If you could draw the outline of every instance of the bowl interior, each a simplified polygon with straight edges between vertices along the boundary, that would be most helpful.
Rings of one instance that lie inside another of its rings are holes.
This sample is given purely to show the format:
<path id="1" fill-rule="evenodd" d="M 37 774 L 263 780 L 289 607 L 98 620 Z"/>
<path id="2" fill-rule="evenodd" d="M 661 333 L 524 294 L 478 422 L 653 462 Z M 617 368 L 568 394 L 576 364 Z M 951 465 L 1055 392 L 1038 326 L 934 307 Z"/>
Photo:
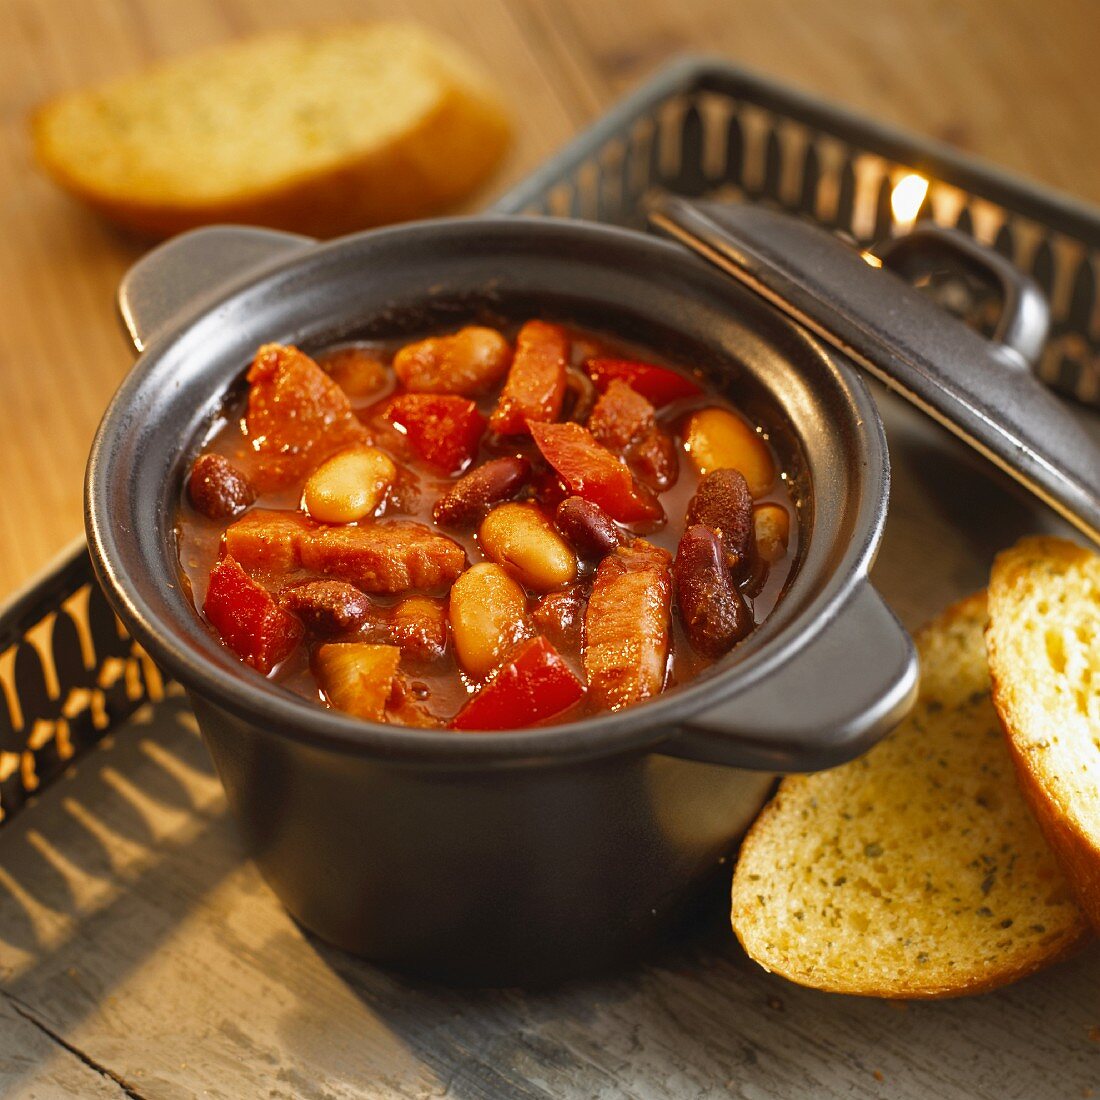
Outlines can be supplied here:
<path id="1" fill-rule="evenodd" d="M 805 640 L 867 566 L 881 530 L 888 480 L 885 446 L 874 405 L 856 376 L 755 297 L 678 246 L 630 232 L 576 222 L 493 217 L 420 223 L 367 233 L 310 249 L 254 280 L 244 279 L 215 301 L 188 311 L 145 352 L 107 410 L 93 449 L 87 477 L 88 526 L 94 561 L 107 592 L 135 637 L 184 685 L 238 714 L 294 736 L 351 749 L 442 762 L 539 757 L 549 753 L 592 755 L 667 738 L 683 715 L 719 700 L 734 678 L 763 677 Z M 200 622 L 179 580 L 175 528 L 183 473 L 259 343 L 279 341 L 315 350 L 344 339 L 408 337 L 478 319 L 536 317 L 565 321 L 639 345 L 701 370 L 754 419 L 766 426 L 792 481 L 802 538 L 799 560 L 780 605 L 749 639 L 698 679 L 628 711 L 563 725 L 482 737 L 427 732 L 361 722 L 317 707 L 242 667 Z"/>

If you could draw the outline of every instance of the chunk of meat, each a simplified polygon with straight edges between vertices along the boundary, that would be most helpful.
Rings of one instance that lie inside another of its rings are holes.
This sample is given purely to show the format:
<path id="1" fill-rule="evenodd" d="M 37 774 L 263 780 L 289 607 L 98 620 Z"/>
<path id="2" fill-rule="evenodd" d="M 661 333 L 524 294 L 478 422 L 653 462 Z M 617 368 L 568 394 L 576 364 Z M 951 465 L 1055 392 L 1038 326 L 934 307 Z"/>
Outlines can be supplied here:
<path id="1" fill-rule="evenodd" d="M 596 403 L 588 420 L 588 428 L 595 440 L 612 451 L 624 456 L 630 446 L 641 439 L 656 427 L 655 409 L 649 401 L 622 380 L 612 378 Z"/>
<path id="2" fill-rule="evenodd" d="M 745 478 L 740 471 L 732 468 L 721 468 L 704 475 L 687 507 L 685 526 L 700 524 L 712 530 L 721 538 L 727 565 L 735 574 L 740 575 L 748 572 L 756 555 L 753 504 L 753 498 Z"/>
<path id="3" fill-rule="evenodd" d="M 584 619 L 584 664 L 591 696 L 596 706 L 617 710 L 660 693 L 664 686 L 669 645 L 671 586 L 668 552 L 640 538 L 604 558 L 596 573 Z"/>
<path id="4" fill-rule="evenodd" d="M 679 451 L 675 440 L 659 427 L 655 427 L 633 446 L 628 453 L 628 463 L 638 479 L 647 486 L 657 491 L 663 491 L 675 483 L 679 472 Z"/>
<path id="5" fill-rule="evenodd" d="M 390 699 L 401 653 L 395 646 L 356 642 L 324 644 L 315 650 L 312 664 L 319 683 L 330 703 L 337 709 L 365 720 L 382 722 L 387 703 Z"/>
<path id="6" fill-rule="evenodd" d="M 243 661 L 265 675 L 290 655 L 302 638 L 303 628 L 298 619 L 279 607 L 272 595 L 262 586 L 247 575 L 242 566 L 231 557 L 224 557 L 216 563 L 211 572 L 203 612 L 229 648 Z"/>
<path id="7" fill-rule="evenodd" d="M 644 362 L 608 357 L 593 357 L 585 360 L 584 367 L 599 390 L 606 390 L 615 379 L 624 382 L 654 405 L 660 407 L 679 399 L 697 396 L 703 392 L 701 386 L 692 378 L 669 369 Z"/>
<path id="8" fill-rule="evenodd" d="M 585 600 L 584 588 L 578 584 L 559 592 L 548 594 L 539 599 L 532 613 L 532 617 L 540 631 L 560 649 L 578 651 L 581 643 Z"/>
<path id="9" fill-rule="evenodd" d="M 471 400 L 453 395 L 405 394 L 393 399 L 388 406 L 384 416 L 402 431 L 409 446 L 417 456 L 444 474 L 450 474 L 464 469 L 476 455 L 485 426 L 485 419 Z"/>
<path id="10" fill-rule="evenodd" d="M 446 604 L 441 600 L 423 596 L 411 596 L 404 599 L 394 607 L 390 620 L 391 636 L 404 655 L 412 660 L 426 663 L 438 660 L 445 654 L 448 638 L 448 622 Z"/>
<path id="11" fill-rule="evenodd" d="M 598 560 L 615 550 L 623 541 L 622 532 L 599 506 L 579 496 L 571 496 L 560 503 L 555 514 L 555 523 L 580 556 L 592 560 Z"/>
<path id="12" fill-rule="evenodd" d="M 193 466 L 188 484 L 188 493 L 191 503 L 200 514 L 212 519 L 223 519 L 239 514 L 255 501 L 257 494 L 255 489 L 244 475 L 224 456 L 214 453 L 199 455 Z"/>
<path id="13" fill-rule="evenodd" d="M 257 459 L 252 478 L 261 492 L 283 487 L 303 478 L 312 468 L 337 451 L 353 444 L 370 442 L 367 431 L 352 411 L 347 395 L 312 359 L 294 347 L 270 344 L 259 349 L 247 375 L 250 387 L 245 422 L 248 436 Z"/>
<path id="14" fill-rule="evenodd" d="M 466 553 L 459 544 L 419 523 L 404 521 L 396 521 L 344 526 L 320 526 L 302 541 L 300 553 L 303 569 L 346 580 L 369 593 L 402 593 L 410 589 L 441 590 L 450 585 L 466 567 Z"/>
<path id="15" fill-rule="evenodd" d="M 726 564 L 722 541 L 712 529 L 696 523 L 687 528 L 680 541 L 673 567 L 677 598 L 684 626 L 692 645 L 698 652 L 711 659 L 720 658 L 753 629 L 753 618 L 748 606 L 733 582 Z"/>
<path id="16" fill-rule="evenodd" d="M 454 334 L 427 338 L 407 345 L 399 350 L 393 360 L 394 373 L 407 390 L 420 393 L 437 393 L 473 396 L 487 392 L 504 376 L 513 357 L 508 341 L 496 330 L 482 326 L 466 326 Z"/>
<path id="17" fill-rule="evenodd" d="M 514 497 L 529 479 L 531 468 L 530 462 L 522 456 L 506 456 L 487 461 L 460 478 L 436 502 L 433 508 L 433 519 L 442 526 L 467 527 L 476 525 L 483 517 L 489 506 Z"/>
<path id="18" fill-rule="evenodd" d="M 373 619 L 382 620 L 382 612 L 376 612 L 367 596 L 352 585 L 336 580 L 308 581 L 285 589 L 279 596 L 280 605 L 301 620 L 310 633 L 320 638 L 333 638 L 359 631 Z"/>
<path id="19" fill-rule="evenodd" d="M 625 458 L 635 475 L 650 488 L 662 490 L 674 483 L 678 474 L 678 461 L 675 441 L 658 426 L 654 406 L 624 381 L 613 377 L 597 402 L 589 419 L 588 428 L 597 442 Z"/>
<path id="20" fill-rule="evenodd" d="M 527 432 L 530 422 L 555 422 L 561 413 L 566 387 L 566 377 L 570 356 L 570 338 L 561 326 L 531 320 L 522 327 L 517 337 L 514 358 L 496 408 L 489 419 L 490 429 L 501 435 L 514 435 Z"/>
<path id="21" fill-rule="evenodd" d="M 538 448 L 572 493 L 598 504 L 610 517 L 621 522 L 656 521 L 664 518 L 663 509 L 652 491 L 637 482 L 626 465 L 594 440 L 590 432 L 575 423 L 551 424 L 532 423 L 531 431 Z"/>
<path id="22" fill-rule="evenodd" d="M 584 698 L 585 688 L 550 642 L 540 637 L 531 640 L 518 651 L 513 661 L 503 667 L 459 712 L 452 723 L 452 728 L 471 730 L 502 730 L 526 728 L 563 712 Z"/>
<path id="23" fill-rule="evenodd" d="M 229 556 L 237 560 L 250 574 L 286 575 L 299 568 L 301 563 L 301 544 L 319 525 L 297 511 L 254 509 L 225 530 L 225 547 Z"/>
<path id="24" fill-rule="evenodd" d="M 375 522 L 347 525 L 319 525 L 295 511 L 254 510 L 226 530 L 226 548 L 248 571 L 286 574 L 301 569 L 346 581 L 369 593 L 400 593 L 412 589 L 441 589 L 449 585 L 465 568 L 465 551 L 457 543 L 421 524 L 407 521 Z"/>

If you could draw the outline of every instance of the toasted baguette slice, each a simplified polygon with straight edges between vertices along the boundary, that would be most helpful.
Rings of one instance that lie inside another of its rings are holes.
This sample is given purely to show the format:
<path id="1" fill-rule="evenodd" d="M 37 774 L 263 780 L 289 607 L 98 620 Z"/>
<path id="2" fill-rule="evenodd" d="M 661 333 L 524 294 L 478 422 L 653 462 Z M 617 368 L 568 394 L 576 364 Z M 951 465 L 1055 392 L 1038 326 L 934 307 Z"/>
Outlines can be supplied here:
<path id="1" fill-rule="evenodd" d="M 113 220 L 144 235 L 158 237 L 210 222 L 252 223 L 324 236 L 428 213 L 467 194 L 497 163 L 508 141 L 509 124 L 500 100 L 481 73 L 450 44 L 414 25 L 377 23 L 266 35 L 160 65 L 101 87 L 65 95 L 42 106 L 32 121 L 37 158 L 63 186 Z"/>
<path id="2" fill-rule="evenodd" d="M 1048 841 L 1060 861 L 1082 908 L 1100 931 L 1100 556 L 1063 540 L 1047 537 L 1026 539 L 997 557 L 992 571 L 987 642 L 994 694 L 1023 791 Z"/>
<path id="3" fill-rule="evenodd" d="M 917 637 L 923 680 L 915 711 L 888 738 L 861 759 L 823 773 L 786 779 L 745 840 L 733 879 L 732 927 L 749 955 L 765 967 L 798 983 L 830 991 L 893 998 L 935 998 L 974 993 L 1006 984 L 1069 954 L 1089 937 L 1088 926 L 1019 791 L 991 698 L 983 635 L 986 619 L 985 596 L 980 594 L 951 607 Z"/>

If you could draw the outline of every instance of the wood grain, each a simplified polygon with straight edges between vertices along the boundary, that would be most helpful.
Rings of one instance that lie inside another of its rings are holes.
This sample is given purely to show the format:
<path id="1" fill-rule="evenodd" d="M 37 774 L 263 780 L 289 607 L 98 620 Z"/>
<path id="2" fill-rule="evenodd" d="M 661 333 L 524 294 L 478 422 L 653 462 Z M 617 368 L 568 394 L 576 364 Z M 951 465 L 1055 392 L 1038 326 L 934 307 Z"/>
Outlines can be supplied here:
<path id="1" fill-rule="evenodd" d="M 515 107 L 520 126 L 511 159 L 477 206 L 563 143 L 573 131 L 664 60 L 682 51 L 722 53 L 836 100 L 958 145 L 1093 201 L 1100 201 L 1100 104 L 1093 78 L 1100 41 L 1100 26 L 1092 0 L 911 0 L 835 0 L 603 0 L 466 0 L 190 0 L 185 5 L 154 0 L 0 0 L 0 357 L 0 492 L 0 596 L 36 572 L 80 530 L 82 465 L 99 415 L 131 360 L 115 319 L 113 297 L 118 278 L 142 251 L 72 203 L 34 169 L 27 138 L 26 117 L 46 97 L 169 56 L 271 27 L 362 17 L 415 17 L 454 37 L 493 68 Z"/>
<path id="2" fill-rule="evenodd" d="M 717 909 L 714 928 L 703 928 L 632 974 L 543 993 L 453 991 L 405 981 L 327 947 L 295 926 L 242 855 L 217 784 L 182 700 L 176 699 L 125 729 L 0 834 L 0 1082 L 19 1096 L 65 1095 L 60 1086 L 96 1064 L 113 1075 L 74 1095 L 109 1096 L 114 1083 L 141 1100 L 262 1096 L 277 1100 L 454 1096 L 461 1098 L 645 1097 L 649 1100 L 828 1096 L 925 1098 L 1084 1097 L 1096 1081 L 1100 952 L 1094 947 L 1072 962 L 990 996 L 953 1002 L 892 1005 L 801 990 L 763 972 L 740 953 Z M 76 1066 L 50 1034 L 82 1053 Z"/>
<path id="3" fill-rule="evenodd" d="M 465 1098 L 643 1097 L 653 1100 L 728 1096 L 798 1100 L 809 1096 L 989 1098 L 1088 1097 L 1100 1062 L 1100 946 L 1094 944 L 1076 959 L 1003 991 L 963 1001 L 901 1005 L 828 995 L 798 988 L 761 971 L 740 952 L 728 928 L 724 898 L 714 899 L 712 925 L 667 948 L 649 965 L 609 980 L 578 982 L 549 993 L 460 992 L 402 980 L 325 946 L 293 924 L 243 854 L 185 701 L 178 695 L 131 721 L 0 831 L 0 1085 L 20 1096 L 65 1095 L 59 1084 L 94 1066 L 101 1092 L 115 1084 L 139 1100 L 264 1096 L 277 1100 L 451 1096 Z M 875 584 L 909 625 L 985 582 L 993 553 L 1025 532 L 1059 523 L 896 397 L 876 390 L 893 446 L 895 504 L 874 574 Z M 1087 421 L 1100 439 L 1100 415 Z"/>
<path id="4" fill-rule="evenodd" d="M 534 996 L 511 991 L 465 994 L 402 981 L 323 946 L 288 919 L 242 852 L 187 708 L 179 698 L 133 721 L 0 832 L 0 1094 L 16 1097 L 453 1097 L 992 1097 L 1100 1096 L 1100 950 L 988 998 L 897 1007 L 801 990 L 763 973 L 737 951 L 723 918 L 632 974 Z M 1100 32 L 1090 0 L 894 0 L 604 0 L 393 0 L 0 0 L 0 493 L 0 595 L 33 573 L 80 528 L 80 476 L 94 424 L 130 359 L 114 318 L 113 287 L 141 250 L 68 201 L 33 169 L 26 137 L 26 114 L 47 95 L 167 56 L 269 27 L 361 16 L 412 16 L 442 29 L 494 67 L 523 120 L 516 147 L 494 186 L 505 188 L 664 59 L 684 50 L 724 53 L 836 100 L 962 146 L 1093 201 L 1100 201 L 1100 100 L 1091 89 Z M 897 400 L 883 399 L 895 470 L 894 505 L 874 579 L 908 625 L 984 582 L 995 550 L 1049 520 Z"/>

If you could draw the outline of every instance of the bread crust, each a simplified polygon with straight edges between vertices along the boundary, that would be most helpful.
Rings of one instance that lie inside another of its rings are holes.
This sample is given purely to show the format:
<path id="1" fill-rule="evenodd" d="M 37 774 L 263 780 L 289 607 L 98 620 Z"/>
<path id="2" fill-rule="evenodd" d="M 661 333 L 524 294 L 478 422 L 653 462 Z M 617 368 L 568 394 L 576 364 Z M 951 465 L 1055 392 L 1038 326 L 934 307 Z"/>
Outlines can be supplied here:
<path id="1" fill-rule="evenodd" d="M 1055 783 L 1045 762 L 1043 748 L 1027 736 L 1016 682 L 992 621 L 986 633 L 994 700 L 1022 792 L 1047 841 L 1062 866 L 1076 898 L 1096 930 L 1100 931 L 1100 842 L 1085 829 L 1078 807 L 1065 797 L 1065 788 Z M 999 555 L 993 569 L 994 608 L 1000 592 L 1008 593 L 1024 580 L 1037 558 L 1070 569 L 1096 561 L 1096 555 L 1068 541 L 1051 537 L 1031 537 Z"/>
<path id="2" fill-rule="evenodd" d="M 155 240 L 211 223 L 252 224 L 325 238 L 377 225 L 425 216 L 448 208 L 483 182 L 498 164 L 510 141 L 511 125 L 506 110 L 488 90 L 466 85 L 444 70 L 438 77 L 446 85 L 438 103 L 418 119 L 416 125 L 385 144 L 328 169 L 314 171 L 213 201 L 151 201 L 115 188 L 101 188 L 74 172 L 70 157 L 53 136 L 49 118 L 62 97 L 41 106 L 30 117 L 32 144 L 39 163 L 59 185 L 106 218 L 140 237 Z"/>
<path id="3" fill-rule="evenodd" d="M 748 890 L 740 888 L 738 878 L 743 866 L 740 858 L 735 871 L 732 895 L 731 920 L 735 934 L 745 952 L 766 969 L 794 983 L 827 992 L 899 1000 L 940 1000 L 983 993 L 1008 985 L 1074 955 L 1093 939 L 1092 930 L 1083 915 L 1057 939 L 1029 957 L 978 973 L 960 974 L 949 984 L 938 982 L 922 982 L 916 970 L 889 985 L 865 980 L 848 981 L 834 970 L 808 970 L 789 955 L 768 951 L 766 958 L 754 940 L 758 918 L 752 910 Z M 786 814 L 788 801 L 798 801 L 804 787 L 813 782 L 813 776 L 791 776 L 783 780 L 776 795 L 760 814 L 748 831 L 742 845 L 742 853 L 767 845 L 766 837 L 777 829 L 775 822 Z M 984 591 L 964 598 L 949 607 L 917 635 L 918 649 L 923 651 L 923 643 L 935 632 L 943 633 L 969 621 L 985 619 L 987 597 Z"/>

